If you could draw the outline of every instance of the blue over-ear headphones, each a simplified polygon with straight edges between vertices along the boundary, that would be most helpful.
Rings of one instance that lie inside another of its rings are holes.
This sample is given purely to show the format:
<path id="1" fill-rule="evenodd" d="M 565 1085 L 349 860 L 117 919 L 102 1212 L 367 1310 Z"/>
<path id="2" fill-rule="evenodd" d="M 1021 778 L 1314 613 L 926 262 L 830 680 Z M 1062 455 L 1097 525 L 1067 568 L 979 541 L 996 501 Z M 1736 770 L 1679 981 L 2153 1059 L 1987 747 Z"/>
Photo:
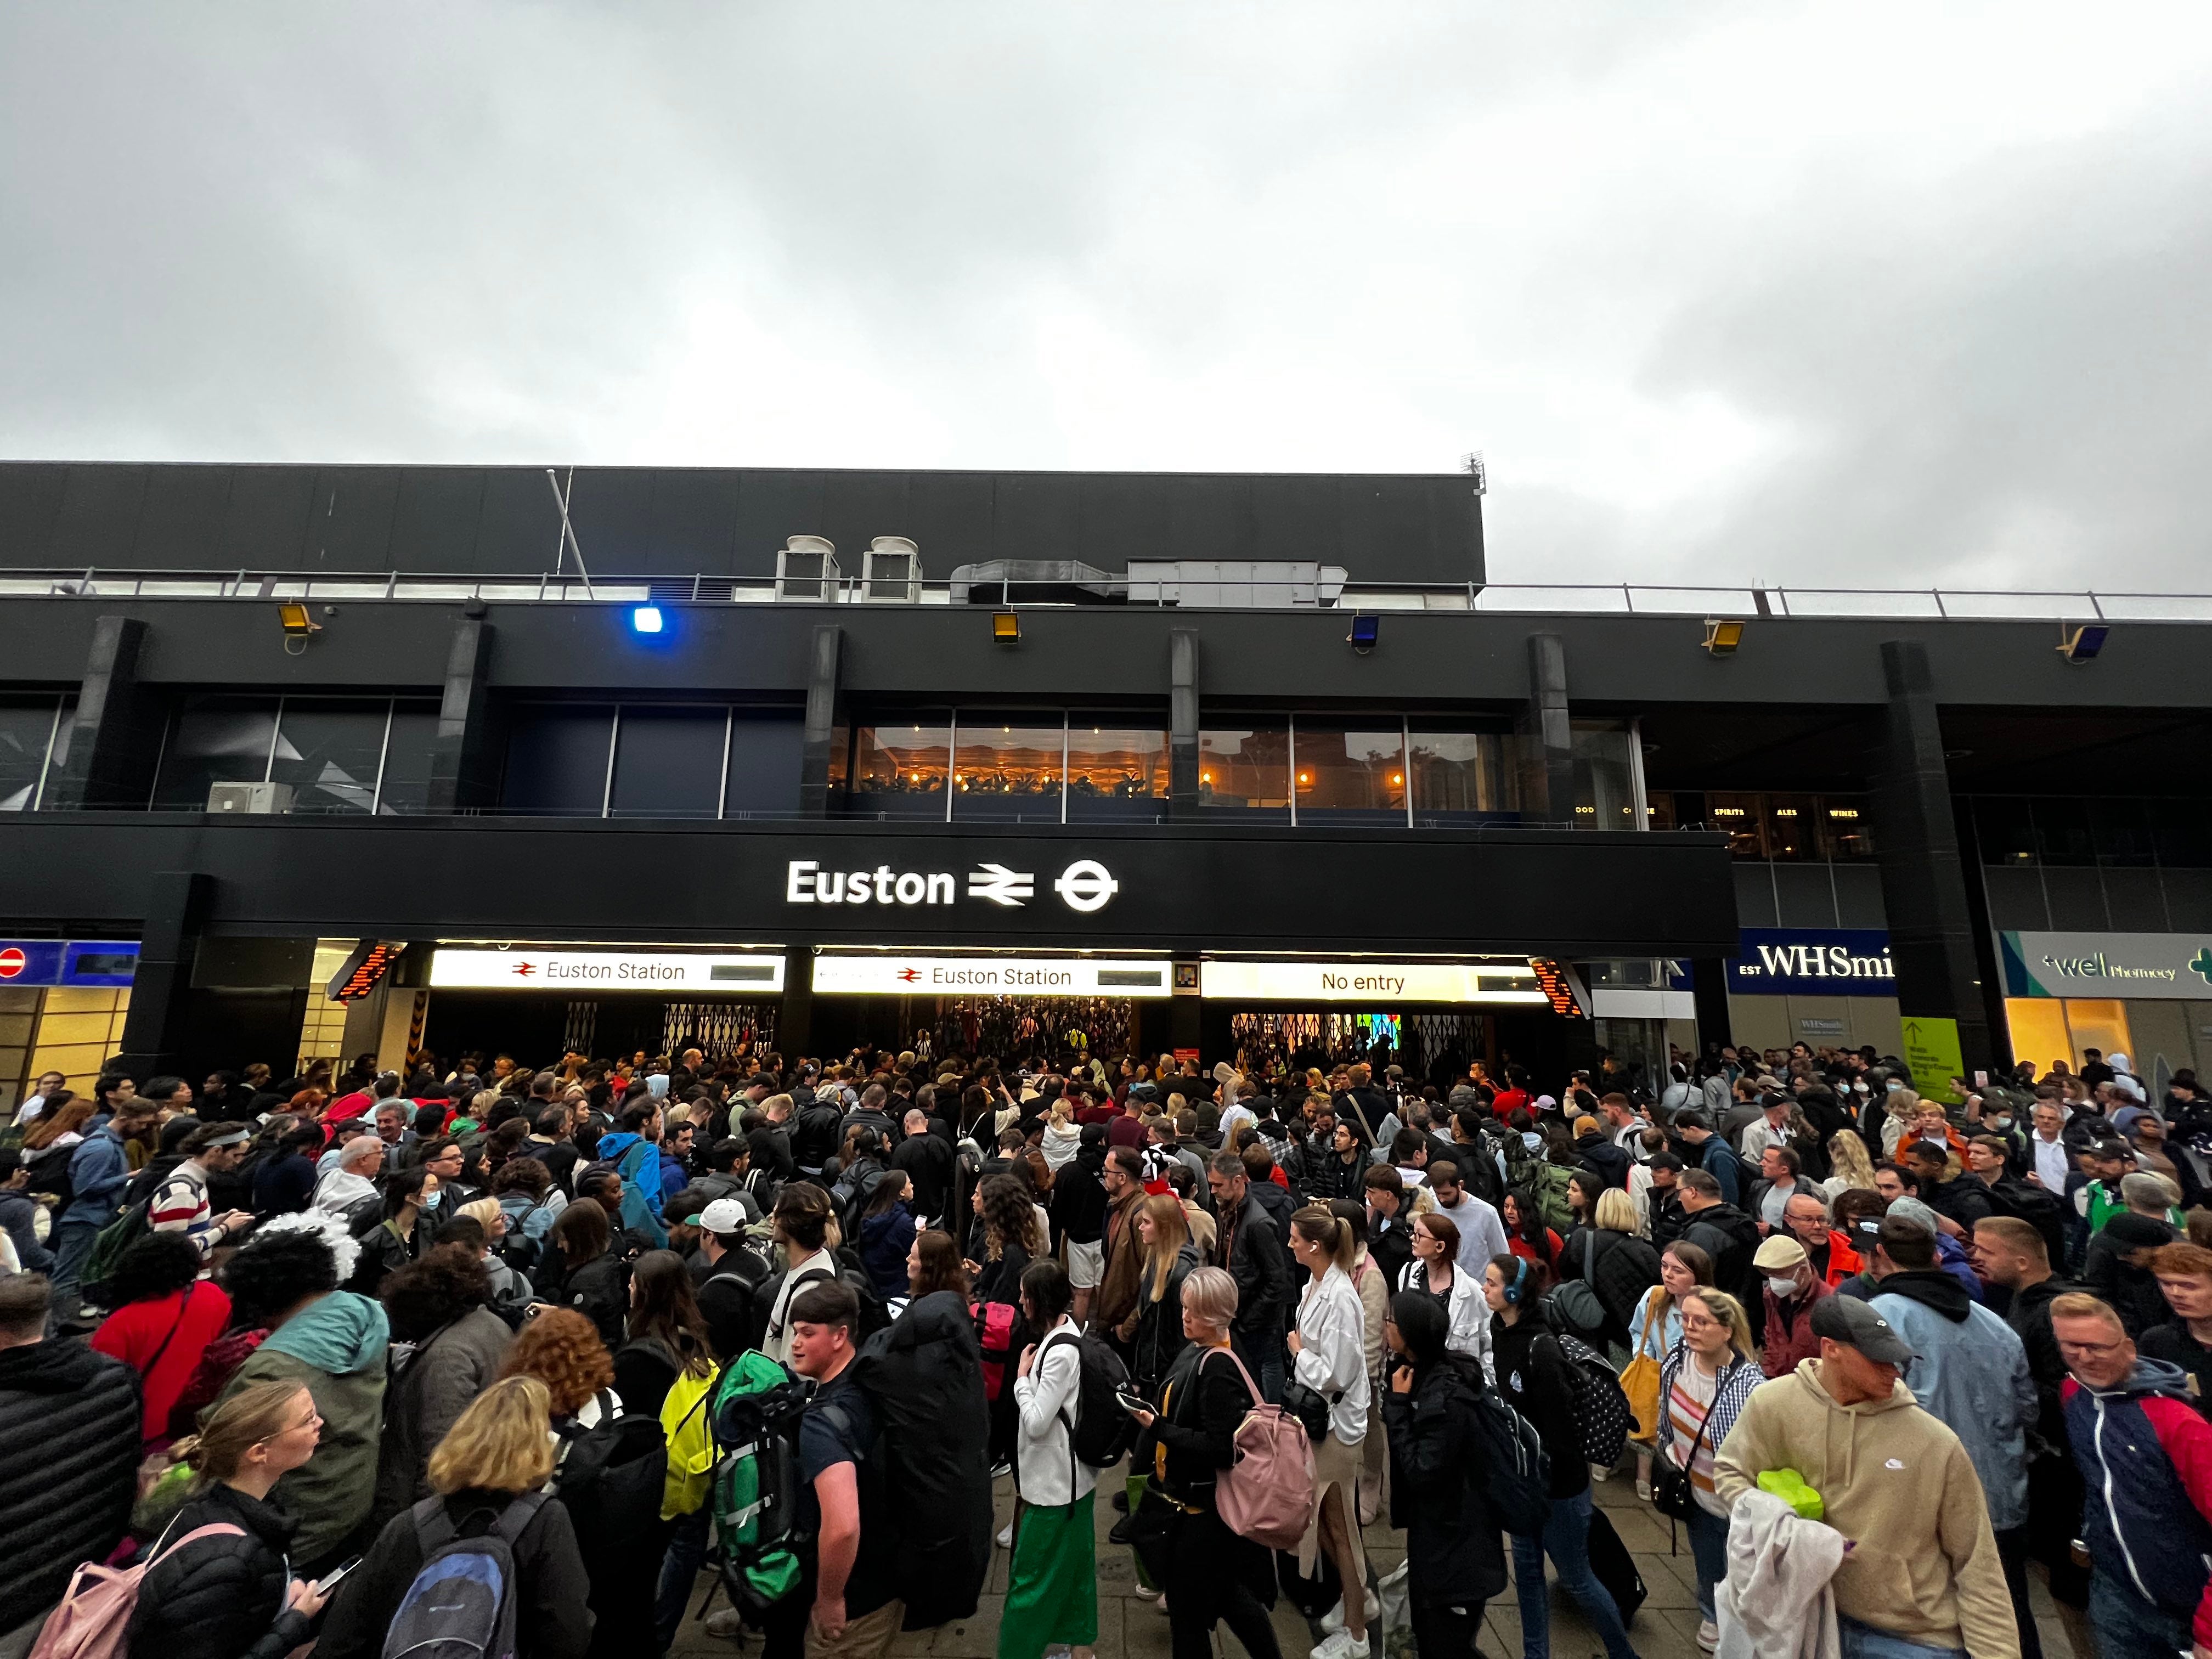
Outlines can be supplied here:
<path id="1" fill-rule="evenodd" d="M 1516 1257 L 1516 1274 L 1512 1283 L 1505 1287 L 1504 1291 L 1504 1298 L 1509 1304 L 1517 1305 L 1522 1298 L 1528 1273 L 1528 1262 L 1526 1257 Z"/>

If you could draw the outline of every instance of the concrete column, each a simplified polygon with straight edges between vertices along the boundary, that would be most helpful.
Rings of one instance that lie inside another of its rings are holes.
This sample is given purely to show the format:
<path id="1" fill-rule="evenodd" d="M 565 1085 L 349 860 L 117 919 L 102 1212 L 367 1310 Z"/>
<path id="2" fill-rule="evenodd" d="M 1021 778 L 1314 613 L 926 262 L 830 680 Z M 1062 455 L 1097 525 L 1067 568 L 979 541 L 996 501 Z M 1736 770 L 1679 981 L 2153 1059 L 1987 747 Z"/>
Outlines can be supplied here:
<path id="1" fill-rule="evenodd" d="M 1927 647 L 1919 641 L 1890 641 L 1881 647 L 1887 697 L 1873 782 L 1872 811 L 1900 1013 L 1956 1020 L 1963 1061 L 1969 1070 L 1991 1065 L 1994 1051 L 1990 1008 L 1996 990 L 1984 984 L 1979 969 Z"/>
<path id="2" fill-rule="evenodd" d="M 1174 629 L 1170 635 L 1170 817 L 1188 818 L 1194 816 L 1200 801 L 1200 759 L 1199 635 L 1194 629 Z"/>
<path id="3" fill-rule="evenodd" d="M 815 626 L 811 637 L 805 720 L 799 808 L 802 816 L 820 818 L 830 815 L 829 787 L 836 721 L 841 663 L 842 629 L 835 624 Z"/>
<path id="4" fill-rule="evenodd" d="M 46 781 L 44 805 L 50 810 L 114 808 L 143 811 L 151 799 L 166 709 L 137 680 L 139 661 L 148 629 L 144 621 L 116 615 L 98 617 L 76 707 L 65 762 L 58 762 Z"/>
<path id="5" fill-rule="evenodd" d="M 157 872 L 153 877 L 118 1066 L 137 1080 L 179 1067 L 186 1043 L 186 1024 L 194 961 L 205 915 L 213 896 L 214 880 L 201 872 Z"/>
<path id="6" fill-rule="evenodd" d="M 471 617 L 457 625 L 452 637 L 442 691 L 439 725 L 431 745 L 426 810 L 431 814 L 449 814 L 494 805 L 499 781 L 492 721 L 488 670 L 495 630 L 489 622 Z"/>
<path id="7" fill-rule="evenodd" d="M 1573 761 L 1564 643 L 1558 635 L 1539 632 L 1528 636 L 1528 696 L 1516 722 L 1520 750 L 1522 813 L 1531 823 L 1572 823 L 1573 815 Z"/>
<path id="8" fill-rule="evenodd" d="M 811 946 L 792 946 L 786 954 L 785 988 L 778 1015 L 775 1048 L 790 1063 L 809 1052 L 811 1041 L 811 967 L 813 957 Z"/>

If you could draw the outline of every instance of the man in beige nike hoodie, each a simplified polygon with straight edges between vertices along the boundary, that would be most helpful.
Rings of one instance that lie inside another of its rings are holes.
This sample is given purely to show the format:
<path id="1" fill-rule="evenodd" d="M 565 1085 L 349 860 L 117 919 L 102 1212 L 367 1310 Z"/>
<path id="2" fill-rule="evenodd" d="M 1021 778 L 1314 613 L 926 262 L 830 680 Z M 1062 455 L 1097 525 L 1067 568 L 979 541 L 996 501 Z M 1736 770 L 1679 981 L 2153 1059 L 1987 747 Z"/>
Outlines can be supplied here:
<path id="1" fill-rule="evenodd" d="M 1967 1452 L 1951 1429 L 1921 1408 L 1898 1375 L 1911 1352 L 1884 1319 L 1864 1302 L 1838 1295 L 1819 1303 L 1811 1316 L 1821 1356 L 1754 1389 L 1716 1456 L 1716 1490 L 1730 1504 L 1766 1470 L 1793 1468 L 1822 1497 L 1825 1520 L 1852 1543 L 1832 1581 L 1838 1618 L 1940 1651 L 1964 1650 L 1974 1659 L 2020 1659 L 2018 1632 L 1981 1486 Z M 1843 1650 L 1852 1650 L 1847 1621 Z"/>

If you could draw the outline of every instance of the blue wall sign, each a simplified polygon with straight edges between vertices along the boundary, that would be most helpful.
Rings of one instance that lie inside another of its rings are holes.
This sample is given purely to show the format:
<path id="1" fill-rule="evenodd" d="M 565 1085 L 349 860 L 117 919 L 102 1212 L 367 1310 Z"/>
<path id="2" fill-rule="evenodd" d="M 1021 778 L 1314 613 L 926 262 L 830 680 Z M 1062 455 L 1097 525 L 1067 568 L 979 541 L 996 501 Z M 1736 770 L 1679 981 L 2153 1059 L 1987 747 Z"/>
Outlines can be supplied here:
<path id="1" fill-rule="evenodd" d="M 127 988 L 132 983 L 141 945 L 136 941 L 27 939 L 0 939 L 0 987 Z"/>
<path id="2" fill-rule="evenodd" d="M 1895 979 L 1887 930 L 1768 929 L 1744 928 L 1739 954 L 1727 963 L 1728 987 L 1732 994 L 1754 995 L 1808 994 L 1895 996 Z"/>

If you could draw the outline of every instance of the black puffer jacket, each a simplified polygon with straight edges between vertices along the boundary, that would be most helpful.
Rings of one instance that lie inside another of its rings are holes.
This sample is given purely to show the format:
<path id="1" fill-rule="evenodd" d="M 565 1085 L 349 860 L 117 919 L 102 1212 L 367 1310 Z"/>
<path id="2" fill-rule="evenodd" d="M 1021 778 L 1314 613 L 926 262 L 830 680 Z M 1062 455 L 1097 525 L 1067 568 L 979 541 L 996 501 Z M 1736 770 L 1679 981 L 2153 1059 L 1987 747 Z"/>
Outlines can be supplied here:
<path id="1" fill-rule="evenodd" d="M 286 1555 L 296 1522 L 276 1505 L 221 1485 L 185 1505 L 167 1531 L 169 1540 L 182 1539 L 196 1528 L 213 1525 L 236 1525 L 245 1535 L 206 1538 L 162 1556 L 145 1574 L 129 1628 L 130 1659 L 276 1659 L 309 1638 L 311 1620 L 286 1607 L 289 1580 Z"/>
<path id="2" fill-rule="evenodd" d="M 1501 1528 L 1486 1495 L 1489 1469 L 1475 1415 L 1475 1398 L 1486 1389 L 1480 1366 L 1473 1360 L 1454 1353 L 1417 1371 L 1411 1394 L 1385 1391 L 1381 1397 L 1392 1468 L 1391 1520 L 1407 1530 L 1410 1595 L 1423 1605 L 1480 1603 L 1502 1593 L 1508 1581 Z"/>
<path id="3" fill-rule="evenodd" d="M 61 1597 L 77 1564 L 106 1559 L 125 1530 L 135 1493 L 142 1407 L 137 1375 L 130 1367 L 73 1340 L 52 1340 L 0 1350 L 0 1630 L 13 1630 Z"/>

